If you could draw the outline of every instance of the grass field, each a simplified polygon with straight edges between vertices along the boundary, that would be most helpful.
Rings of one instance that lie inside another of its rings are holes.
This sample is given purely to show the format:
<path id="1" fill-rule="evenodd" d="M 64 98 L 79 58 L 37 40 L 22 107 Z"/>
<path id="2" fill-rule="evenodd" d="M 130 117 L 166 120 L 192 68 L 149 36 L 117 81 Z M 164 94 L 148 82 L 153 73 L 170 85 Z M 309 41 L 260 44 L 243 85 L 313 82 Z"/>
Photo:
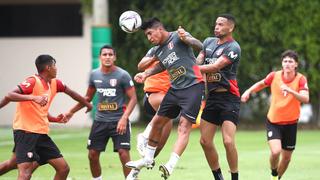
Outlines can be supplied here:
<path id="1" fill-rule="evenodd" d="M 237 132 L 237 142 L 239 158 L 240 179 L 247 180 L 266 180 L 270 179 L 270 173 L 268 161 L 269 155 L 269 150 L 267 145 L 264 131 L 242 131 Z M 290 166 L 282 180 L 318 180 L 320 161 L 320 131 L 298 131 L 297 147 L 294 153 Z M 55 129 L 49 134 L 57 144 L 65 158 L 69 164 L 71 169 L 69 176 L 72 180 L 86 180 L 91 179 L 87 155 L 86 143 L 89 129 Z M 199 144 L 199 140 L 200 134 L 198 128 L 192 132 L 189 144 L 170 179 L 183 180 L 200 180 L 213 179 L 202 150 Z M 101 158 L 103 176 L 105 180 L 119 180 L 124 179 L 122 173 L 120 162 L 117 154 L 112 152 L 112 145 L 110 143 L 105 153 L 102 153 Z M 152 170 L 148 170 L 144 169 L 139 176 L 141 180 L 161 180 L 158 170 L 158 165 L 167 161 L 169 157 L 173 144 L 176 138 L 176 131 L 173 131 L 171 136 L 165 148 L 156 160 L 156 167 Z M 11 129 L 2 129 L 0 131 L 0 161 L 5 160 L 11 156 L 11 151 L 13 146 L 12 133 Z M 220 163 L 225 179 L 230 179 L 227 166 L 224 149 L 222 144 L 220 132 L 218 132 L 215 142 L 216 142 L 220 157 Z M 52 179 L 54 172 L 49 165 L 45 165 L 36 170 L 32 179 L 37 180 L 41 180 Z M 135 127 L 131 129 L 133 133 L 131 157 L 135 160 L 139 158 L 138 154 L 135 148 L 136 142 L 136 136 L 138 132 L 142 131 L 142 127 Z M 0 177 L 0 179 L 16 179 L 18 171 L 14 170 Z"/>

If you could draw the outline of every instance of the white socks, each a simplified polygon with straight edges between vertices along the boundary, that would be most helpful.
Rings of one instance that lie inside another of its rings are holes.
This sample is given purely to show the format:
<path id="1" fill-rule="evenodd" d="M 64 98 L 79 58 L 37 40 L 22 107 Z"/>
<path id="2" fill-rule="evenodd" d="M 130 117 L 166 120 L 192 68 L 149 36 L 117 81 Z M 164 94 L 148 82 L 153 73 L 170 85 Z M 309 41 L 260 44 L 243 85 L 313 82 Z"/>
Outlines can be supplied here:
<path id="1" fill-rule="evenodd" d="M 102 180 L 102 175 L 98 177 L 93 177 L 92 180 Z"/>
<path id="2" fill-rule="evenodd" d="M 155 152 L 156 151 L 156 147 L 153 147 L 149 145 L 148 144 L 145 150 L 145 159 L 148 161 L 153 161 Z"/>
<path id="3" fill-rule="evenodd" d="M 149 123 L 146 128 L 143 132 L 142 134 L 144 138 L 145 137 L 147 140 L 149 137 L 149 135 L 151 131 L 152 127 L 150 124 L 151 123 Z"/>
<path id="4" fill-rule="evenodd" d="M 178 162 L 180 158 L 180 156 L 174 152 L 172 152 L 169 160 L 165 165 L 168 169 L 168 170 L 171 174 L 174 168 Z"/>

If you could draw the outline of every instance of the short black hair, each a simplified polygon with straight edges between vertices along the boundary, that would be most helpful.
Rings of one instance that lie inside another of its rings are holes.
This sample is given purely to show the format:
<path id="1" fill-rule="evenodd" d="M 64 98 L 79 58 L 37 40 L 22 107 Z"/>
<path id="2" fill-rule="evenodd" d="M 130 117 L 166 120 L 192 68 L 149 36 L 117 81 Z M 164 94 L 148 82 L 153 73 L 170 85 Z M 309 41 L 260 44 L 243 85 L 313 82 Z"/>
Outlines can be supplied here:
<path id="1" fill-rule="evenodd" d="M 234 16 L 232 14 L 226 13 L 222 13 L 224 14 L 219 14 L 218 17 L 222 17 L 228 19 L 226 20 L 230 21 L 235 25 L 236 25 L 236 21 Z"/>
<path id="2" fill-rule="evenodd" d="M 115 56 L 116 54 L 116 50 L 110 45 L 105 45 L 101 47 L 100 50 L 99 55 L 101 55 L 103 49 L 112 49 L 114 53 Z"/>
<path id="3" fill-rule="evenodd" d="M 35 63 L 38 73 L 41 73 L 43 70 L 44 72 L 44 70 L 47 65 L 51 65 L 56 63 L 56 61 L 52 56 L 45 54 L 41 55 L 40 55 L 36 58 Z"/>
<path id="4" fill-rule="evenodd" d="M 164 27 L 160 20 L 156 17 L 151 17 L 153 18 L 148 19 L 142 23 L 141 27 L 139 27 L 143 30 L 145 30 L 150 28 L 161 27 L 159 26 Z"/>
<path id="5" fill-rule="evenodd" d="M 282 61 L 285 57 L 289 57 L 293 59 L 297 62 L 299 61 L 298 53 L 294 51 L 289 49 L 289 50 L 284 51 L 281 55 L 281 59 Z"/>

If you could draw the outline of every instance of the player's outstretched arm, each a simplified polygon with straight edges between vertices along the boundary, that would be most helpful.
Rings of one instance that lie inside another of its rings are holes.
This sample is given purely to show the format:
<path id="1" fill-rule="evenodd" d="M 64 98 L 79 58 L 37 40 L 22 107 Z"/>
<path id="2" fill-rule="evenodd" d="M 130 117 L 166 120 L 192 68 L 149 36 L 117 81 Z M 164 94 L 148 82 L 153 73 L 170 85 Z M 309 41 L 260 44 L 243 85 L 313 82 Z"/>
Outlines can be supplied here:
<path id="1" fill-rule="evenodd" d="M 267 87 L 268 86 L 264 83 L 264 79 L 258 82 L 253 85 L 242 94 L 241 99 L 242 102 L 247 102 L 250 97 L 250 94 L 253 93 L 259 92 L 261 90 Z"/>
<path id="2" fill-rule="evenodd" d="M 5 97 L 1 99 L 0 104 L 0 109 L 7 105 L 9 102 L 10 104 L 10 101 L 8 97 L 6 95 Z"/>
<path id="3" fill-rule="evenodd" d="M 87 112 L 91 111 L 92 107 L 92 104 L 79 94 L 76 92 L 72 90 L 66 86 L 65 93 L 69 95 L 69 96 L 83 105 L 87 107 L 86 113 Z"/>
<path id="4" fill-rule="evenodd" d="M 188 33 L 180 26 L 179 27 L 177 31 L 179 36 L 182 41 L 190 46 L 194 49 L 198 51 L 202 50 L 203 49 L 203 45 L 201 41 L 195 38 Z"/>
<path id="5" fill-rule="evenodd" d="M 75 113 L 84 107 L 85 105 L 81 103 L 79 103 L 77 104 L 68 111 L 68 112 L 64 114 L 64 118 L 63 121 L 68 122 L 72 117 L 74 113 Z M 87 90 L 86 96 L 84 98 L 88 103 L 91 102 L 96 91 L 97 90 L 93 87 L 91 87 L 89 86 Z"/>

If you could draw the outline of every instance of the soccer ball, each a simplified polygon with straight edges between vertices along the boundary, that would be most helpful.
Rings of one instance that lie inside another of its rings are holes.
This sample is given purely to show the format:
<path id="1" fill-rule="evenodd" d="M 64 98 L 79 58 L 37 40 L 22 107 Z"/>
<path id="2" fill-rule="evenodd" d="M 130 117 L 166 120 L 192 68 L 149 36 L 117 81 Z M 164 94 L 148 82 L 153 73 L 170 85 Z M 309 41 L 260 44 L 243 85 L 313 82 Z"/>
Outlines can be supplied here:
<path id="1" fill-rule="evenodd" d="M 133 11 L 124 11 L 119 18 L 119 25 L 123 31 L 127 32 L 128 33 L 132 33 L 137 31 L 140 27 L 142 23 L 142 20 L 140 16 L 137 12 Z"/>

